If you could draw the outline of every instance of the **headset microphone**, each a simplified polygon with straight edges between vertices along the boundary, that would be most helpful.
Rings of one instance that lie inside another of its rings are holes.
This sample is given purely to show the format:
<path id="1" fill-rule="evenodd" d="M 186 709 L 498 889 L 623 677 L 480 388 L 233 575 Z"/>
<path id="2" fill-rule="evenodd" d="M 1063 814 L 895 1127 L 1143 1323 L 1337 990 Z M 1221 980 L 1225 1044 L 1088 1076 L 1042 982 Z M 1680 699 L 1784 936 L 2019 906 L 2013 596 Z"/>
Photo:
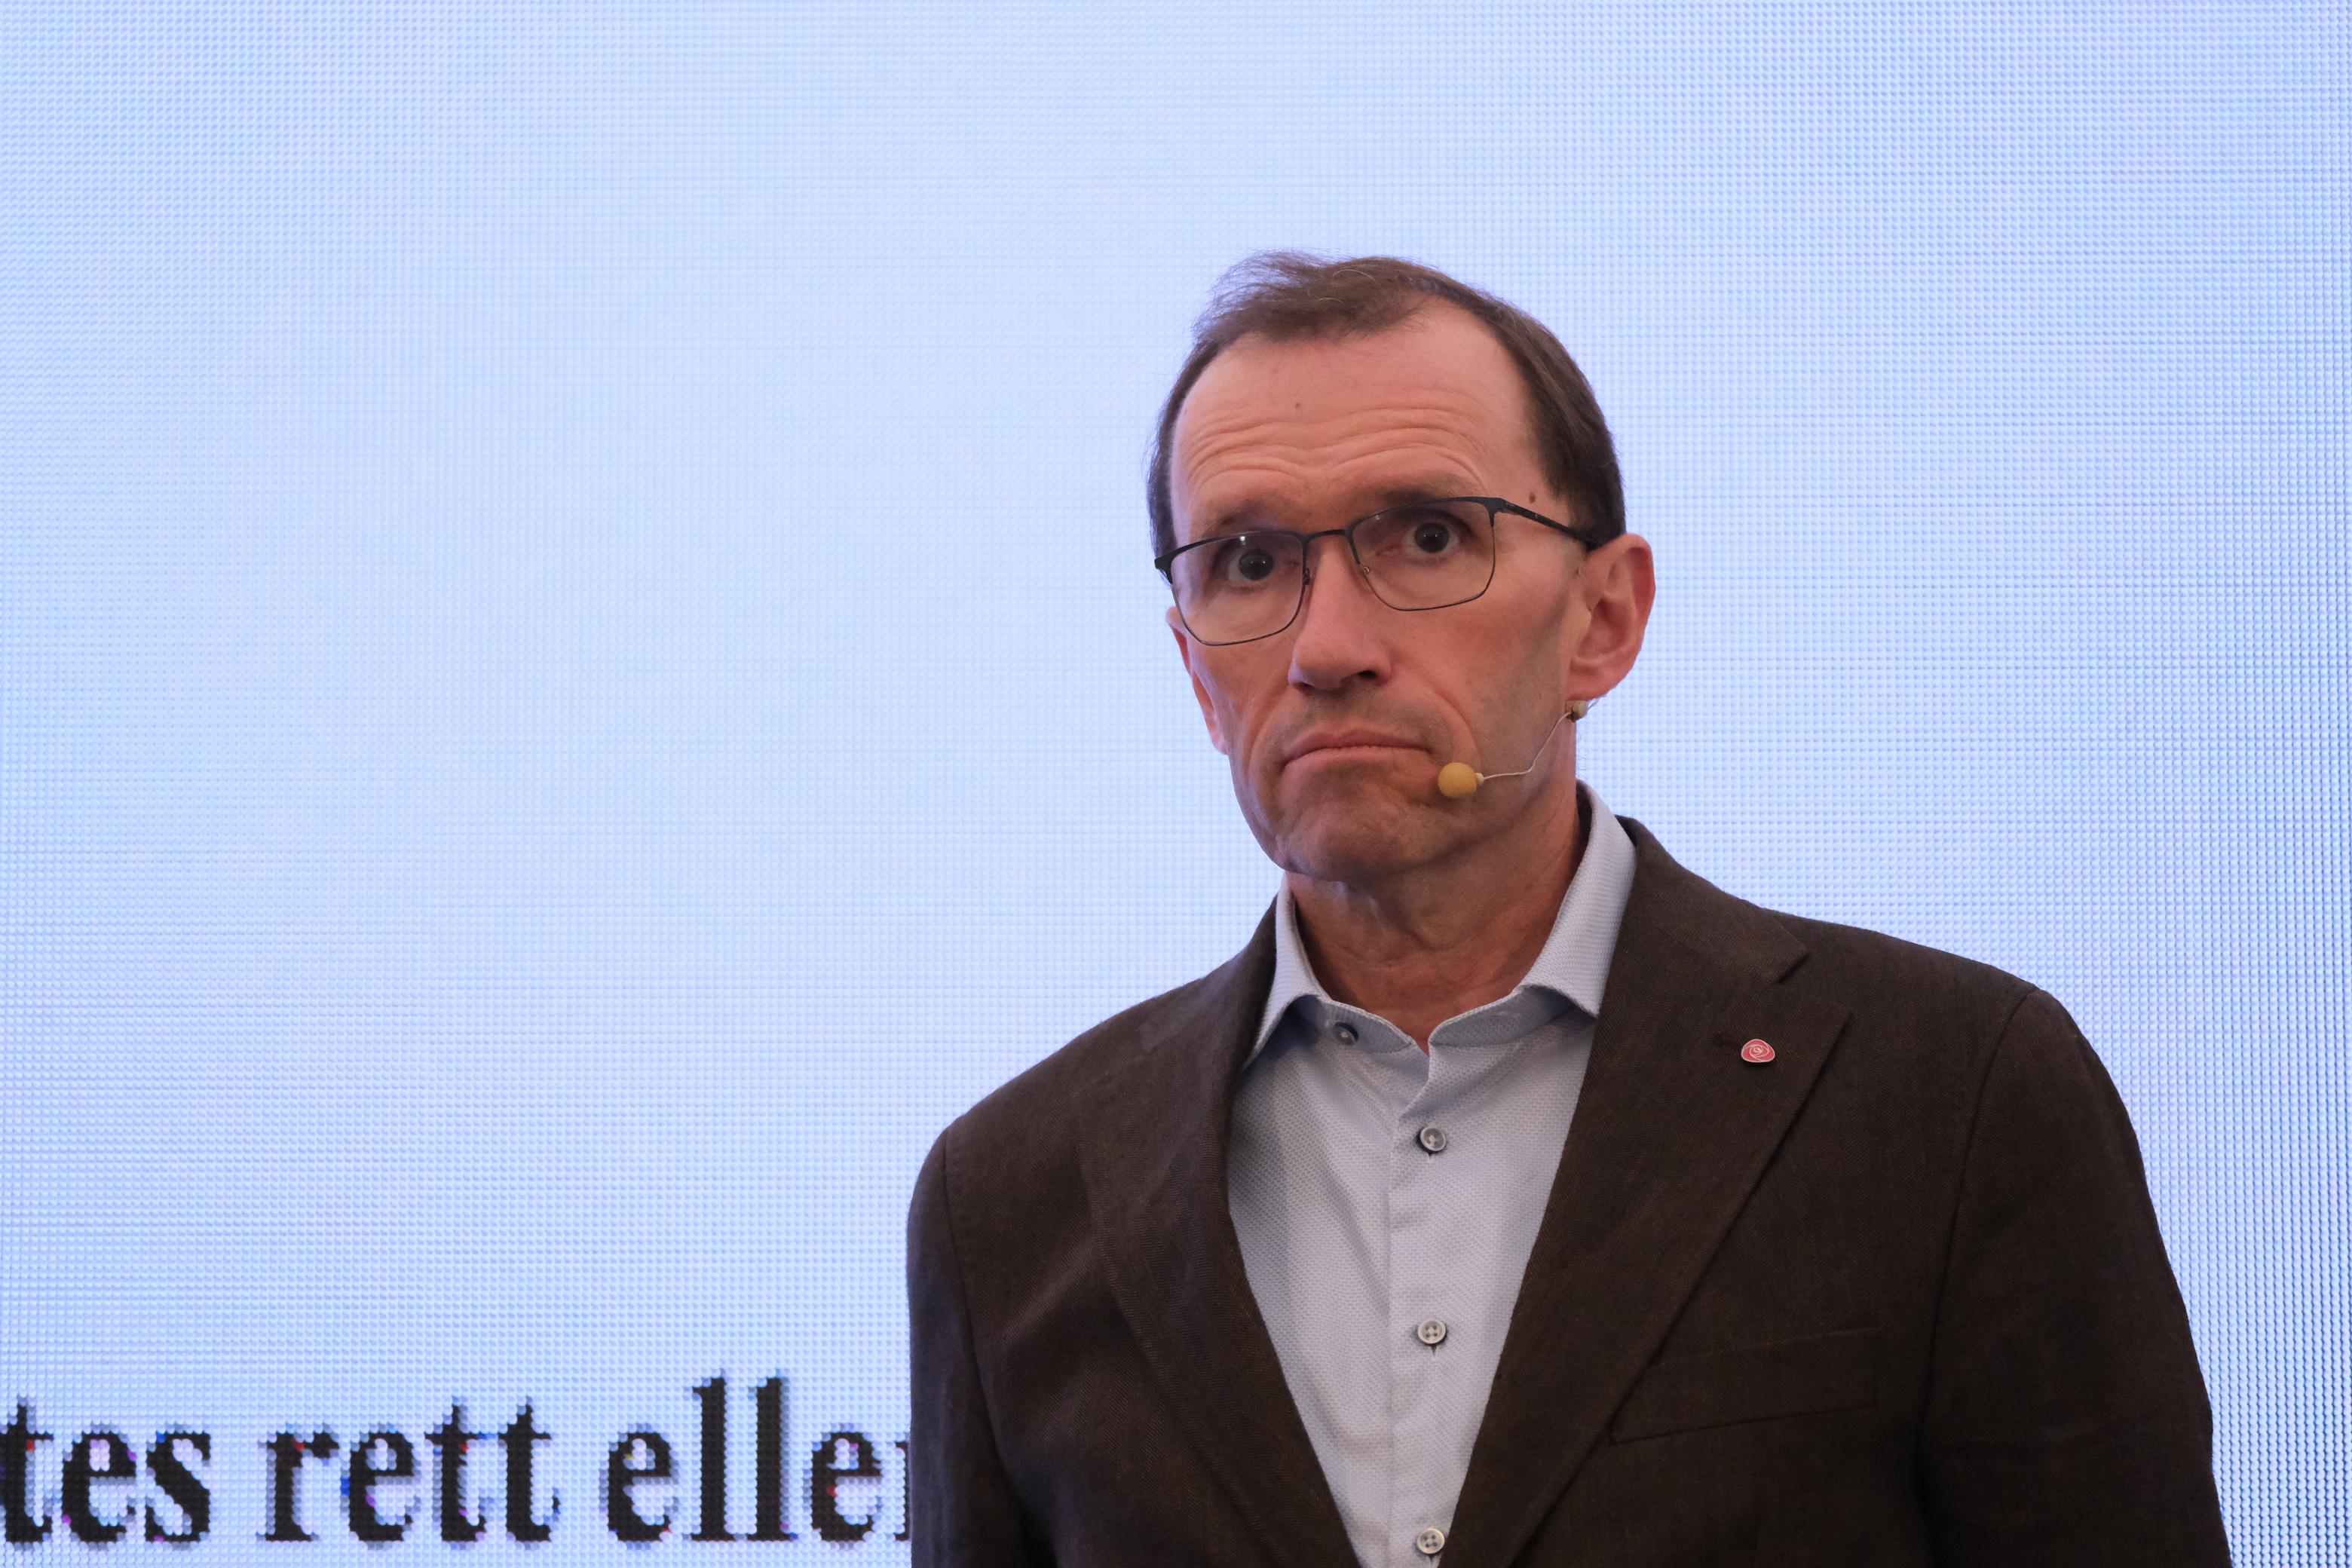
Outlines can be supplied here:
<path id="1" fill-rule="evenodd" d="M 1527 766 L 1515 772 L 1483 774 L 1461 761 L 1450 762 L 1439 770 L 1436 782 L 1440 794 L 1449 799 L 1461 800 L 1475 795 L 1483 784 L 1493 780 L 1524 776 L 1532 771 L 1561 723 L 1580 721 L 1589 710 L 1590 702 L 1584 699 L 1570 701 L 1549 731 Z"/>

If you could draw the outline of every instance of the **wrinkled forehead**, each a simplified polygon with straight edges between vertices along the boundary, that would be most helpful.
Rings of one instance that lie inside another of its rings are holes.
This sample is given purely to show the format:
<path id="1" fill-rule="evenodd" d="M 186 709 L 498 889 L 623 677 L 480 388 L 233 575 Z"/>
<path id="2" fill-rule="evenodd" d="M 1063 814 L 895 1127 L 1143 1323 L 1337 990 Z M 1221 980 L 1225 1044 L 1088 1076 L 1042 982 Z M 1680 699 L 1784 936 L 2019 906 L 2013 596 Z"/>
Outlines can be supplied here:
<path id="1" fill-rule="evenodd" d="M 1173 432 L 1171 492 L 1180 542 L 1244 521 L 1273 526 L 1328 526 L 1416 494 L 1496 494 L 1534 505 L 1540 484 L 1522 377 L 1507 353 L 1475 317 L 1438 305 L 1380 332 L 1333 339 L 1276 340 L 1244 335 L 1213 359 L 1185 400 Z"/>

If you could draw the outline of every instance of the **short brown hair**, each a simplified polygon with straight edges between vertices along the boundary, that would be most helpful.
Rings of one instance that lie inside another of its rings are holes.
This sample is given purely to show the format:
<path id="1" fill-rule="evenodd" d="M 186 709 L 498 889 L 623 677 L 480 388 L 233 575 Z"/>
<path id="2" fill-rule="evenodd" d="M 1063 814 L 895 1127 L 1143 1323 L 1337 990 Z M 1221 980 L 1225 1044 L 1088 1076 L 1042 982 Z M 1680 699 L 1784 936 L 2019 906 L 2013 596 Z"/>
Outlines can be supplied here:
<path id="1" fill-rule="evenodd" d="M 1576 510 L 1571 521 L 1600 543 L 1625 531 L 1622 480 L 1612 438 L 1590 384 L 1558 339 L 1541 323 L 1508 303 L 1426 266 L 1383 256 L 1329 260 L 1297 252 L 1278 251 L 1253 255 L 1223 275 L 1194 330 L 1194 343 L 1163 405 L 1150 458 L 1149 500 L 1155 556 L 1173 549 L 1176 543 L 1170 476 L 1175 425 L 1188 395 L 1217 353 L 1252 332 L 1277 341 L 1368 335 L 1395 326 L 1433 300 L 1460 307 L 1486 325 L 1517 365 L 1529 398 L 1533 442 L 1548 479 Z"/>

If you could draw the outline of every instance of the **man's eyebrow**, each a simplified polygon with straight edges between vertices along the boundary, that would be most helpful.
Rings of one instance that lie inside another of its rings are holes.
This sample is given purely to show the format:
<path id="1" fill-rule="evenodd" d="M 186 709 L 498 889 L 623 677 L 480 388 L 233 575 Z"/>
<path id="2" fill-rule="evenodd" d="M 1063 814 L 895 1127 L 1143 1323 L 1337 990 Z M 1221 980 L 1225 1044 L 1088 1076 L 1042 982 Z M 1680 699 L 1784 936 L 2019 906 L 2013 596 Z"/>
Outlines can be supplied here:
<path id="1" fill-rule="evenodd" d="M 1370 499 L 1372 510 L 1424 500 L 1458 497 L 1474 491 L 1476 487 L 1458 475 L 1432 475 L 1422 479 L 1389 483 L 1371 493 Z"/>
<path id="2" fill-rule="evenodd" d="M 1222 510 L 1192 533 L 1193 540 L 1281 527 L 1284 523 L 1272 518 L 1265 508 L 1258 502 L 1243 502 Z"/>
<path id="3" fill-rule="evenodd" d="M 1475 486 L 1458 474 L 1432 474 L 1417 479 L 1389 481 L 1359 495 L 1359 510 L 1351 512 L 1347 521 L 1400 505 L 1466 494 Z M 1244 501 L 1225 509 L 1190 534 L 1192 540 L 1276 528 L 1305 531 L 1297 521 L 1274 519 L 1261 501 Z"/>

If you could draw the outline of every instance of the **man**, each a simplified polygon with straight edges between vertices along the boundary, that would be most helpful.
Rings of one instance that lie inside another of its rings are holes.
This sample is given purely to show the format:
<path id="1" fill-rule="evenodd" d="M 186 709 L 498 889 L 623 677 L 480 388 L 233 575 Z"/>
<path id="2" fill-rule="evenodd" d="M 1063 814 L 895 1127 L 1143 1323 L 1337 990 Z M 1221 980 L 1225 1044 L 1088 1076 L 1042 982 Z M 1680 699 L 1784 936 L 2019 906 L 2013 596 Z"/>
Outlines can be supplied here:
<path id="1" fill-rule="evenodd" d="M 1763 910 L 1712 888 L 1575 781 L 1575 720 L 1633 666 L 1654 595 L 1650 547 L 1628 531 L 1608 431 L 1581 376 L 1549 332 L 1513 308 L 1414 265 L 1271 256 L 1230 278 L 1167 402 L 1152 472 L 1152 515 L 1177 646 L 1247 821 L 1285 880 L 1258 932 L 1219 971 L 1106 1021 L 989 1097 L 942 1133 L 919 1179 L 910 1223 L 915 1555 L 923 1563 L 2223 1563 L 2202 1382 L 2125 1114 L 2098 1061 L 2057 1003 L 2011 975 L 1887 937 Z"/>

